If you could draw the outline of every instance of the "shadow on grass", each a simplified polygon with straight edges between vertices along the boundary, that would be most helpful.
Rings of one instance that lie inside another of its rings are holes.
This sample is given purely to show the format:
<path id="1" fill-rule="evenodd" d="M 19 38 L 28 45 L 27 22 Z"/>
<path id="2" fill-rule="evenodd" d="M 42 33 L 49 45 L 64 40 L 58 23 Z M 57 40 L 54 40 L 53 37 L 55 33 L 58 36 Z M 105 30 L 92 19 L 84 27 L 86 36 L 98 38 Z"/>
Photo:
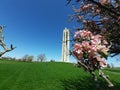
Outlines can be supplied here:
<path id="1" fill-rule="evenodd" d="M 120 83 L 113 82 L 115 86 L 111 88 L 109 88 L 108 89 L 107 84 L 104 80 L 100 79 L 98 79 L 100 80 L 96 82 L 90 77 L 80 77 L 77 79 L 73 79 L 75 78 L 64 80 L 61 81 L 63 86 L 64 90 L 120 90 Z"/>
<path id="2" fill-rule="evenodd" d="M 114 84 L 114 89 L 110 89 L 113 90 L 120 90 L 120 81 L 119 83 L 117 82 L 113 82 Z"/>

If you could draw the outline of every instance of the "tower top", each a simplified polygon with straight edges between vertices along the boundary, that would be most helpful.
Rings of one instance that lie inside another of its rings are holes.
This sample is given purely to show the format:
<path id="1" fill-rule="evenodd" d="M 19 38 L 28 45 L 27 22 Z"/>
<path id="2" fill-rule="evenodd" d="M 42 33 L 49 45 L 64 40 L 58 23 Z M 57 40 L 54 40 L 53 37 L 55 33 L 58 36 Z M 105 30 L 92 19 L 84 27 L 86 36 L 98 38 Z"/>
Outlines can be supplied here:
<path id="1" fill-rule="evenodd" d="M 68 31 L 69 33 L 69 29 L 65 27 L 64 31 Z"/>

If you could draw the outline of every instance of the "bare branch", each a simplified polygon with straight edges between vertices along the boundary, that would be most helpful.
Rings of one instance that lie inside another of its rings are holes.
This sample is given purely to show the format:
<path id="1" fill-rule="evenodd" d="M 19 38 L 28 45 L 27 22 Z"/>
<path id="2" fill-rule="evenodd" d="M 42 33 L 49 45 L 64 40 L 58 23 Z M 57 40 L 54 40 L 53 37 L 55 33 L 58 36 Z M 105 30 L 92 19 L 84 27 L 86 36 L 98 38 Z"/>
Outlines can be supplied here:
<path id="1" fill-rule="evenodd" d="M 0 57 L 7 52 L 14 50 L 16 47 L 13 47 L 11 43 L 11 48 L 9 50 L 4 42 L 4 37 L 3 32 L 4 26 L 0 26 L 0 44 L 3 48 L 5 50 L 0 52 Z"/>

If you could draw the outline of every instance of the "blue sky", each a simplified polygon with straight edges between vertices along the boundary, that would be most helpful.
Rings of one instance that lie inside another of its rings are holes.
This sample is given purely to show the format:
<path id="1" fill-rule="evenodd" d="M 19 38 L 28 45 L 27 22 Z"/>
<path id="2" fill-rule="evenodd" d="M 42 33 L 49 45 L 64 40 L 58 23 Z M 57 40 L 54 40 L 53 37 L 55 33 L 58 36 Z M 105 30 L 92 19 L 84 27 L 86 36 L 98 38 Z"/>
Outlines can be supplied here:
<path id="1" fill-rule="evenodd" d="M 0 25 L 6 25 L 6 28 L 4 29 L 5 41 L 8 47 L 11 43 L 17 47 L 15 50 L 4 55 L 6 56 L 10 56 L 18 58 L 22 57 L 26 54 L 32 55 L 36 56 L 41 53 L 45 53 L 48 59 L 52 59 L 59 60 L 61 59 L 61 48 L 62 32 L 65 27 L 71 28 L 69 27 L 74 26 L 67 22 L 68 18 L 68 15 L 71 14 L 72 9 L 71 11 L 70 7 L 66 7 L 66 0 L 47 0 L 49 1 L 43 0 L 1 0 L 0 5 Z"/>
<path id="2" fill-rule="evenodd" d="M 66 0 L 22 0 L 0 0 L 0 25 L 5 25 L 6 27 L 4 30 L 5 39 L 5 43 L 8 45 L 6 46 L 10 46 L 10 43 L 18 47 L 14 50 L 10 52 L 5 54 L 4 56 L 9 56 L 19 58 L 23 57 L 25 54 L 34 55 L 35 57 L 39 54 L 43 53 L 47 55 L 46 56 L 48 60 L 53 59 L 60 61 L 61 57 L 61 49 L 62 37 L 63 29 L 66 27 L 70 29 L 73 29 L 73 27 L 76 27 L 74 22 L 68 23 L 67 20 L 69 19 L 68 15 L 72 14 L 72 10 L 70 6 L 66 6 Z M 117 64 L 114 56 L 114 59 L 109 57 L 109 63 L 115 62 L 114 63 L 119 66 L 120 65 L 118 62 Z M 73 59 L 72 62 L 75 62 Z M 120 56 L 119 54 L 118 58 Z"/>

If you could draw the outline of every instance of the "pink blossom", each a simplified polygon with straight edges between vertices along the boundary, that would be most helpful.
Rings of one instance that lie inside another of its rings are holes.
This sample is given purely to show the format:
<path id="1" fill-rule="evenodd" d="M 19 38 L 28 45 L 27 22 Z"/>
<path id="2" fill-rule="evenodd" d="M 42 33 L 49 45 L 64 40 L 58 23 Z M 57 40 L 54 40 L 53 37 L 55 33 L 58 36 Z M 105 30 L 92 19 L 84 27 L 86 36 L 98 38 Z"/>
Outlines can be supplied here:
<path id="1" fill-rule="evenodd" d="M 110 2 L 110 0 L 99 0 L 99 4 L 100 3 L 103 5 L 111 3 Z"/>
<path id="2" fill-rule="evenodd" d="M 74 51 L 81 49 L 82 49 L 82 45 L 79 43 L 75 43 L 74 46 Z"/>
<path id="3" fill-rule="evenodd" d="M 74 51 L 73 52 L 75 55 L 79 60 L 83 59 L 83 50 L 82 52 L 83 49 L 81 44 L 79 43 L 75 43 L 74 46 Z"/>
<path id="4" fill-rule="evenodd" d="M 85 41 L 82 41 L 82 45 L 85 51 L 87 50 L 88 51 L 90 47 L 89 43 Z"/>
<path id="5" fill-rule="evenodd" d="M 77 39 L 77 38 L 81 38 L 82 41 L 78 42 L 80 43 L 76 43 L 74 44 L 74 48 L 73 52 L 76 57 L 83 62 L 84 58 L 83 60 L 83 54 L 88 53 L 88 61 L 89 59 L 91 63 L 95 64 L 97 62 L 94 62 L 95 60 L 94 61 L 95 57 L 99 62 L 100 66 L 102 66 L 106 65 L 106 61 L 101 58 L 98 54 L 102 54 L 102 53 L 107 56 L 108 54 L 108 48 L 105 46 L 108 44 L 107 41 L 102 37 L 104 36 L 98 35 L 100 34 L 94 35 L 88 30 L 81 30 L 76 32 L 75 33 L 74 38 Z M 102 57 L 104 57 L 103 55 Z"/>
<path id="6" fill-rule="evenodd" d="M 79 20 L 83 19 L 83 16 L 79 16 L 77 17 L 78 19 Z"/>
<path id="7" fill-rule="evenodd" d="M 91 49 L 90 47 L 91 52 L 97 52 L 97 48 L 96 45 L 91 45 Z"/>
<path id="8" fill-rule="evenodd" d="M 103 44 L 106 45 L 108 45 L 108 42 L 105 40 L 103 40 Z"/>
<path id="9" fill-rule="evenodd" d="M 76 38 L 79 33 L 79 31 L 77 31 L 76 33 L 75 31 L 74 38 Z"/>
<path id="10" fill-rule="evenodd" d="M 100 56 L 96 56 L 96 58 L 99 62 L 100 66 L 103 67 L 107 64 L 105 59 L 101 58 Z"/>
<path id="11" fill-rule="evenodd" d="M 91 39 L 91 44 L 97 45 L 101 44 L 101 40 L 102 36 L 100 35 L 96 35 L 91 37 L 92 41 Z"/>
<path id="12" fill-rule="evenodd" d="M 82 9 L 86 11 L 88 11 L 92 6 L 92 4 L 88 4 L 82 7 Z"/>
<path id="13" fill-rule="evenodd" d="M 104 45 L 100 45 L 97 47 L 98 51 L 98 52 L 102 52 L 106 51 L 106 53 L 109 49 Z"/>
<path id="14" fill-rule="evenodd" d="M 96 13 L 100 13 L 102 11 L 100 9 L 96 9 Z"/>

